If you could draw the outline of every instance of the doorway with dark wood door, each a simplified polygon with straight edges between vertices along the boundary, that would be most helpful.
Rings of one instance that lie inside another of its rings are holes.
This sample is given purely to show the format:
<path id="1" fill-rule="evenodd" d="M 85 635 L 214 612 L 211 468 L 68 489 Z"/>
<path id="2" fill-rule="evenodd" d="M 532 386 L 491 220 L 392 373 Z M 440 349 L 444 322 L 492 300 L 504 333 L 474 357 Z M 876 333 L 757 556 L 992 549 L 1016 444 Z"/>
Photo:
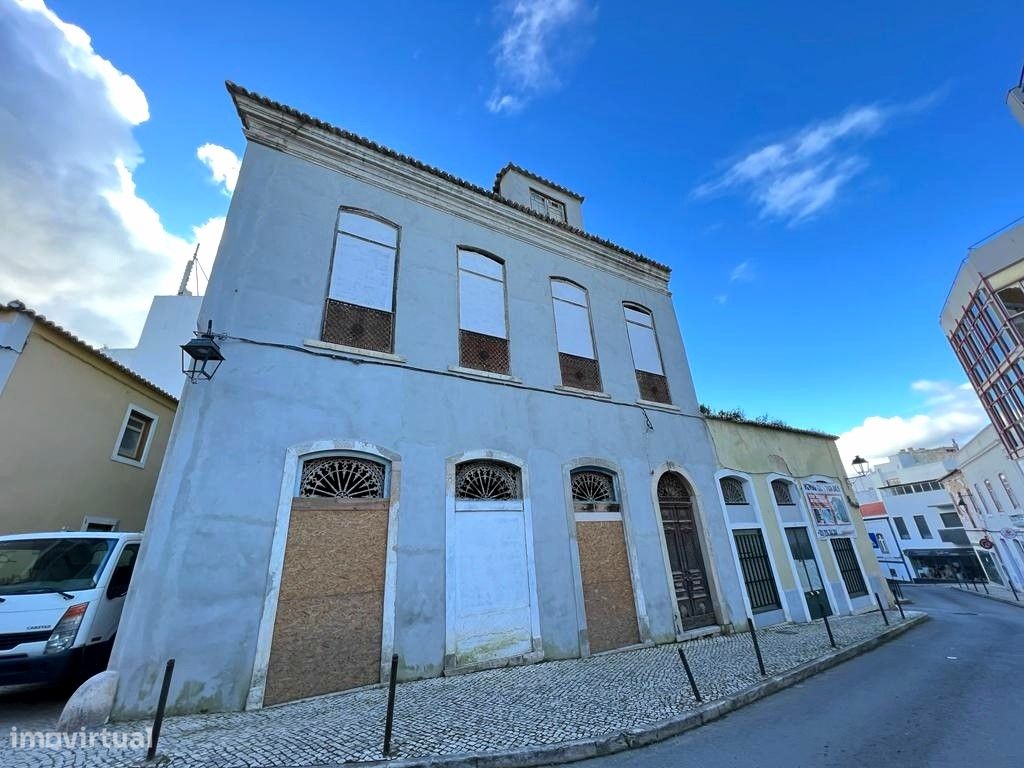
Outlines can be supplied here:
<path id="1" fill-rule="evenodd" d="M 667 471 L 660 479 L 658 485 L 658 499 L 676 600 L 678 607 L 682 631 L 687 631 L 717 624 L 697 529 L 695 506 L 690 486 L 680 474 Z"/>

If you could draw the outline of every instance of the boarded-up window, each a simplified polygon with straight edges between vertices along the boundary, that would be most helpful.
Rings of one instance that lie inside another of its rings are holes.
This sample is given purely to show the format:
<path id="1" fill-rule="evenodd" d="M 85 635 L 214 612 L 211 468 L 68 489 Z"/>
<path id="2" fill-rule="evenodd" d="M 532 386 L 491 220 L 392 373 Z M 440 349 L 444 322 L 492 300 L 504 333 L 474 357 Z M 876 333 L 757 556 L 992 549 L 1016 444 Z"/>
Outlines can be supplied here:
<path id="1" fill-rule="evenodd" d="M 652 315 L 648 310 L 640 306 L 627 304 L 624 308 L 626 324 L 641 399 L 655 402 L 670 403 L 671 399 L 664 373 Z"/>
<path id="2" fill-rule="evenodd" d="M 593 341 L 587 294 L 581 287 L 564 280 L 552 279 L 551 284 L 555 325 L 562 385 L 595 391 L 601 391 L 600 373 Z"/>
<path id="3" fill-rule="evenodd" d="M 343 209 L 339 215 L 335 246 L 321 339 L 328 342 L 389 353 L 393 351 L 394 285 L 399 230 L 394 225 L 368 215 Z"/>
<path id="4" fill-rule="evenodd" d="M 475 251 L 458 249 L 459 277 L 459 294 L 460 366 L 503 374 L 509 373 L 509 358 L 504 276 L 504 265 L 497 259 Z"/>

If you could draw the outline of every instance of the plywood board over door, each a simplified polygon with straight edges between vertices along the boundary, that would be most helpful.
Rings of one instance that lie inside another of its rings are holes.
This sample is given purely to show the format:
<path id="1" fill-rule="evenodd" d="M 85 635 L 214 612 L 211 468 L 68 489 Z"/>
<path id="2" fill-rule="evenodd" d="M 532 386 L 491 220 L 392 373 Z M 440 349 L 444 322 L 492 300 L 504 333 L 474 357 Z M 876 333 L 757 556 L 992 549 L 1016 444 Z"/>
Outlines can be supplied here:
<path id="1" fill-rule="evenodd" d="M 587 519 L 616 516 L 605 514 L 589 515 L 585 513 L 576 513 L 576 534 L 579 551 L 580 571 L 586 616 L 588 640 L 591 654 L 637 644 L 641 641 L 639 631 L 635 600 L 622 519 Z"/>
<path id="2" fill-rule="evenodd" d="M 264 701 L 268 705 L 380 682 L 380 667 L 389 503 L 387 499 L 295 498 L 292 505 Z"/>

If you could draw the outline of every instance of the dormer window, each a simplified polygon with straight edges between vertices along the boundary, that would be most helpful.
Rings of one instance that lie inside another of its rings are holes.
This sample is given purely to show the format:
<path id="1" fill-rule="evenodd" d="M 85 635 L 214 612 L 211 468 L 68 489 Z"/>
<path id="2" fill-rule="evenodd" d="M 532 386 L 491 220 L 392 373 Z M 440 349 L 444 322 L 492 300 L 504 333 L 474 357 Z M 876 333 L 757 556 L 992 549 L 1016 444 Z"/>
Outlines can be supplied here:
<path id="1" fill-rule="evenodd" d="M 534 189 L 530 189 L 531 201 L 531 206 L 534 211 L 554 220 L 564 223 L 567 221 L 565 204 L 561 202 L 541 193 Z"/>

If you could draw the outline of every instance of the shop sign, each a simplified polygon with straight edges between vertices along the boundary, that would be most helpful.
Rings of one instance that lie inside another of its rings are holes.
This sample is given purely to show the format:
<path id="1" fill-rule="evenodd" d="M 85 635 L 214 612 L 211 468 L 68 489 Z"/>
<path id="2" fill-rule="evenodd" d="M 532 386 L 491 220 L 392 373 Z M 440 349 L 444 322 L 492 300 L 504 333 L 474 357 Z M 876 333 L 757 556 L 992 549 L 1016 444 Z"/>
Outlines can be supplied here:
<path id="1" fill-rule="evenodd" d="M 802 485 L 803 491 L 813 518 L 815 531 L 818 538 L 855 537 L 855 531 L 842 487 L 838 483 L 823 481 L 804 481 Z"/>
<path id="2" fill-rule="evenodd" d="M 979 544 L 983 549 L 990 550 L 994 548 L 994 542 L 987 536 L 982 538 L 979 542 Z"/>
<path id="3" fill-rule="evenodd" d="M 1010 540 L 1016 539 L 1019 537 L 1024 538 L 1024 532 L 1018 530 L 1014 528 L 1008 527 L 1000 530 L 1000 535 L 1003 539 Z"/>

